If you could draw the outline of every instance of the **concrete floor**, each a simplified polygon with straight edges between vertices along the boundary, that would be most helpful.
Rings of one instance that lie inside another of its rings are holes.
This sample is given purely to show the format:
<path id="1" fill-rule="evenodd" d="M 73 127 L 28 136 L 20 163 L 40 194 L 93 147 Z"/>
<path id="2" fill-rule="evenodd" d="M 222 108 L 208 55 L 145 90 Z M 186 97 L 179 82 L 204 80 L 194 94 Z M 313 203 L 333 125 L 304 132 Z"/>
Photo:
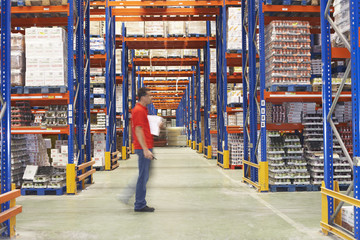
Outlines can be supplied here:
<path id="1" fill-rule="evenodd" d="M 94 176 L 95 183 L 76 196 L 25 196 L 18 199 L 18 204 L 23 205 L 23 212 L 17 217 L 17 229 L 18 239 L 42 239 L 46 240 L 67 239 L 102 239 L 106 240 L 117 239 L 152 239 L 157 240 L 168 239 L 207 239 L 237 239 L 334 239 L 322 235 L 319 228 L 321 205 L 319 192 L 269 193 L 258 193 L 240 181 L 242 174 L 242 170 L 223 170 L 216 166 L 216 160 L 208 160 L 188 148 L 160 148 L 154 150 L 158 160 L 154 161 L 153 169 L 148 186 L 148 205 L 156 208 L 155 213 L 134 213 L 132 205 L 126 205 L 118 201 L 116 197 L 125 188 L 127 184 L 137 173 L 137 157 L 133 156 L 130 160 L 120 162 L 121 167 L 111 172 L 97 172 Z"/>

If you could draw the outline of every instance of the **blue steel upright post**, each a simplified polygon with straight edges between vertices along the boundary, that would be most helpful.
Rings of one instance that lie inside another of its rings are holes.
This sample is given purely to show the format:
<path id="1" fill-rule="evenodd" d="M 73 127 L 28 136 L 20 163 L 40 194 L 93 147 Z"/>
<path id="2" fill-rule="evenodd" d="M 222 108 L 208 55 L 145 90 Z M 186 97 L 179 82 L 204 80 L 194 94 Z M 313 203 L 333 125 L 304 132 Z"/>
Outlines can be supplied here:
<path id="1" fill-rule="evenodd" d="M 128 155 L 127 150 L 129 146 L 129 123 L 130 125 L 129 116 L 129 106 L 128 101 L 129 97 L 128 88 L 128 49 L 126 45 L 127 45 L 125 39 L 126 33 L 126 29 L 124 23 L 123 24 L 123 29 L 122 36 L 123 34 L 122 53 L 122 64 L 123 86 L 123 128 L 124 126 L 123 135 L 122 157 L 122 159 L 127 159 Z"/>
<path id="2" fill-rule="evenodd" d="M 76 167 L 74 163 L 74 153 L 75 155 L 74 140 L 75 130 L 74 126 L 75 122 L 74 111 L 74 96 L 75 98 L 74 89 L 74 55 L 74 10 L 75 8 L 74 1 L 69 1 L 69 8 L 67 32 L 68 36 L 68 81 L 69 100 L 68 111 L 68 123 L 69 127 L 68 144 L 68 163 L 66 169 L 66 182 L 67 194 L 75 194 L 77 190 L 76 181 Z"/>
<path id="3" fill-rule="evenodd" d="M 191 104 L 191 147 L 194 151 L 196 148 L 196 144 L 195 137 L 196 139 L 195 126 L 195 78 L 194 73 L 193 74 L 192 72 L 191 83 L 191 98 L 190 96 Z M 192 66 L 192 71 L 194 72 L 195 70 L 194 66 L 193 68 Z"/>
<path id="4" fill-rule="evenodd" d="M 132 94 L 131 98 L 132 102 L 132 108 L 134 108 L 136 103 L 136 67 L 134 63 L 134 60 L 135 54 L 134 50 L 131 50 L 131 58 L 132 70 L 131 75 L 132 79 L 132 87 L 131 85 Z"/>
<path id="5" fill-rule="evenodd" d="M 86 4 L 84 5 L 86 6 L 85 13 L 85 54 L 86 58 L 85 67 L 85 96 L 86 122 L 85 137 L 85 141 L 86 151 L 85 149 L 86 162 L 92 161 L 91 160 L 91 127 L 90 120 L 91 116 L 90 101 L 90 7 L 89 0 L 87 0 Z M 93 182 L 92 178 L 92 174 L 88 178 L 88 183 L 92 183 Z M 87 167 L 87 171 L 91 171 L 91 167 Z"/>
<path id="6" fill-rule="evenodd" d="M 248 37 L 249 53 L 248 51 L 249 57 L 249 74 L 248 74 L 250 86 L 249 89 L 249 102 L 250 124 L 250 162 L 257 164 L 257 161 L 255 151 L 256 146 L 257 142 L 257 109 L 255 97 L 256 95 L 255 91 L 256 89 L 256 48 L 253 39 L 256 39 L 256 32 L 254 31 L 256 28 L 256 24 L 255 20 L 256 18 L 255 1 L 248 1 L 248 18 L 249 26 Z M 258 176 L 257 169 L 254 167 L 250 167 L 251 181 L 253 182 L 257 182 Z"/>
<path id="7" fill-rule="evenodd" d="M 206 45 L 204 49 L 204 128 L 203 126 L 204 132 L 204 155 L 209 159 L 213 158 L 212 157 L 211 137 L 210 134 L 210 39 L 209 41 L 210 35 L 210 21 L 207 21 L 207 38 Z"/>
<path id="8" fill-rule="evenodd" d="M 217 59 L 216 74 L 216 82 L 217 96 L 216 100 L 217 108 L 217 160 L 218 164 L 223 162 L 223 158 L 222 154 L 221 154 L 223 149 L 222 144 L 222 130 L 221 126 L 222 126 L 223 111 L 221 107 L 222 91 L 222 87 L 221 81 L 222 83 L 221 62 L 221 54 L 222 48 L 221 29 L 222 17 L 221 19 L 222 12 L 220 7 L 220 13 L 216 18 L 216 55 Z"/>
<path id="9" fill-rule="evenodd" d="M 350 0 L 350 15 L 351 23 L 350 27 L 351 33 L 351 60 L 352 64 L 351 68 L 352 82 L 352 121 L 353 143 L 353 157 L 357 159 L 357 164 L 354 164 L 353 168 L 354 178 L 354 199 L 360 199 L 360 188 L 359 184 L 360 180 L 360 169 L 358 160 L 360 156 L 360 110 L 359 106 L 360 100 L 359 98 L 360 94 L 360 85 L 359 87 L 360 79 L 359 75 L 360 65 L 360 48 L 359 44 L 360 10 L 360 4 L 358 0 Z M 360 209 L 356 207 L 354 209 L 354 227 L 355 239 L 360 239 L 360 233 L 359 229 L 360 225 L 359 218 L 360 220 Z"/>
<path id="10" fill-rule="evenodd" d="M 260 0 L 258 9 L 259 13 L 259 48 L 260 68 L 259 72 L 260 76 L 260 116 L 261 146 L 260 150 L 261 156 L 261 160 L 259 164 L 259 170 L 260 178 L 256 180 L 258 180 L 260 187 L 260 191 L 268 191 L 269 188 L 268 183 L 268 172 L 267 151 L 267 147 L 266 115 L 265 87 L 266 78 L 265 77 L 265 25 L 263 9 L 263 1 L 265 0 Z M 257 173 L 256 176 L 257 178 L 259 176 Z M 256 51 L 255 56 L 256 58 Z"/>
<path id="11" fill-rule="evenodd" d="M 248 103 L 248 70 L 247 51 L 248 53 L 247 44 L 247 33 L 245 25 L 246 8 L 247 8 L 246 4 L 246 0 L 242 0 L 241 4 L 242 20 L 243 18 L 242 25 L 242 71 L 243 93 L 243 126 L 244 156 L 244 161 L 249 161 L 249 150 L 248 145 L 249 141 L 248 134 L 249 134 L 247 121 Z M 245 163 L 243 169 L 244 175 L 243 173 L 244 178 L 248 178 L 248 172 L 249 166 Z"/>
<path id="12" fill-rule="evenodd" d="M 198 49 L 198 62 L 196 68 L 196 113 L 196 139 L 197 151 L 200 153 L 202 153 L 202 148 L 201 129 L 201 93 L 200 89 L 201 89 L 200 70 L 201 55 L 201 51 L 202 50 Z"/>
<path id="13" fill-rule="evenodd" d="M 331 83 L 332 79 L 331 74 L 331 47 L 330 28 L 330 24 L 326 18 L 325 11 L 327 6 L 328 0 L 323 0 L 320 2 L 321 14 L 321 37 L 322 59 L 322 85 L 323 83 L 322 91 L 323 113 L 323 125 L 324 157 L 324 180 L 326 189 L 334 190 L 333 177 L 333 133 L 330 124 L 327 120 L 327 117 L 331 107 L 332 103 L 332 90 Z M 333 198 L 327 197 L 328 208 L 327 208 L 329 220 L 334 210 L 334 203 Z M 354 156 L 355 154 L 355 146 L 354 148 Z"/>
<path id="14" fill-rule="evenodd" d="M 1 93 L 2 101 L 1 110 L 4 114 L 1 120 L 1 189 L 1 193 L 3 194 L 11 191 L 11 117 L 11 91 L 10 87 L 11 77 L 11 11 L 11 2 L 7 0 L 2 0 L 1 3 L 1 50 Z M 6 229 L 4 235 L 6 237 L 10 237 L 10 220 L 8 220 L 3 223 Z M 1 204 L 1 212 L 7 211 L 10 207 L 10 201 Z"/>

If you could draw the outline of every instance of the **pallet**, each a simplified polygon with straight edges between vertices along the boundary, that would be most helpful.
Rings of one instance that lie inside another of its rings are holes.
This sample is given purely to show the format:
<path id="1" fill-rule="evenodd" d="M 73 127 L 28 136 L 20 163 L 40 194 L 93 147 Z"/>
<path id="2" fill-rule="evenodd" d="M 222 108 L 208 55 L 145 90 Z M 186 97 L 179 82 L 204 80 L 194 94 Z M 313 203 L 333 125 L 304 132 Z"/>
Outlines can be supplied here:
<path id="1" fill-rule="evenodd" d="M 11 87 L 11 94 L 23 94 L 24 88 L 25 87 L 19 86 L 13 86 L 15 87 Z"/>
<path id="2" fill-rule="evenodd" d="M 169 39 L 170 37 L 181 38 L 185 37 L 185 34 L 168 34 Z"/>
<path id="3" fill-rule="evenodd" d="M 145 36 L 143 35 L 139 35 L 127 34 L 127 37 L 138 38 L 142 38 Z"/>
<path id="4" fill-rule="evenodd" d="M 106 96 L 107 95 L 103 94 L 92 93 L 91 95 L 90 93 L 90 98 L 95 98 L 93 97 L 100 98 L 106 98 Z"/>
<path id="5" fill-rule="evenodd" d="M 227 107 L 234 108 L 238 107 L 242 107 L 244 106 L 240 103 L 232 103 L 227 105 L 229 106 Z"/>
<path id="6" fill-rule="evenodd" d="M 163 35 L 146 35 L 146 38 L 162 38 L 165 36 Z"/>
<path id="7" fill-rule="evenodd" d="M 67 5 L 68 1 L 66 0 L 25 0 L 25 6 L 54 6 L 63 5 Z"/>
<path id="8" fill-rule="evenodd" d="M 306 0 L 266 0 L 266 3 L 264 4 L 271 5 L 308 5 L 307 3 L 310 1 Z"/>
<path id="9" fill-rule="evenodd" d="M 90 104 L 90 107 L 91 109 L 98 108 L 102 109 L 106 107 L 106 104 Z"/>
<path id="10" fill-rule="evenodd" d="M 66 186 L 64 186 L 64 187 L 56 189 L 54 188 L 22 188 L 21 191 L 21 195 L 41 195 L 39 196 L 48 195 L 63 195 L 66 191 Z"/>
<path id="11" fill-rule="evenodd" d="M 188 37 L 196 37 L 197 38 L 202 37 L 206 37 L 206 34 L 188 34 Z"/>
<path id="12" fill-rule="evenodd" d="M 349 185 L 350 184 L 340 184 L 339 187 L 340 191 L 346 191 L 348 189 Z M 313 191 L 320 191 L 321 189 L 321 185 L 312 185 L 313 187 Z"/>
<path id="13" fill-rule="evenodd" d="M 314 191 L 313 189 L 313 185 L 269 185 L 269 190 L 272 192 L 287 192 L 304 191 Z"/>
<path id="14" fill-rule="evenodd" d="M 229 49 L 231 50 L 227 50 L 227 53 L 231 53 L 242 54 L 242 50 L 231 49 L 233 50 Z"/>
<path id="15" fill-rule="evenodd" d="M 233 169 L 231 170 L 238 169 L 242 169 L 243 167 L 243 165 L 229 165 L 229 169 Z"/>
<path id="16" fill-rule="evenodd" d="M 312 90 L 312 85 L 308 84 L 309 85 L 297 85 L 291 84 L 293 85 L 286 85 L 274 84 L 268 88 L 269 91 L 274 92 L 280 91 L 281 92 L 299 92 L 297 91 L 304 92 L 311 92 Z"/>
<path id="17" fill-rule="evenodd" d="M 104 50 L 90 50 L 90 55 L 105 55 L 106 51 Z"/>
<path id="18" fill-rule="evenodd" d="M 40 94 L 58 93 L 66 93 L 67 91 L 67 87 L 65 86 L 45 86 L 43 87 L 24 87 L 24 94 Z"/>

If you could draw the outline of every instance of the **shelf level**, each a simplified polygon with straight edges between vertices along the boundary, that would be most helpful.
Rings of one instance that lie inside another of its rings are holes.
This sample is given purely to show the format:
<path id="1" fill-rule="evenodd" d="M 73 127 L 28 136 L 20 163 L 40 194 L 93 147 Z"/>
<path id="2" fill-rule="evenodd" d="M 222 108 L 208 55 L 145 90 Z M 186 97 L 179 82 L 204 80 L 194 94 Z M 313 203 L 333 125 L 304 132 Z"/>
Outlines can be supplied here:
<path id="1" fill-rule="evenodd" d="M 196 73 L 193 71 L 156 71 L 152 72 L 148 71 L 140 71 L 136 73 L 142 77 L 191 77 L 191 76 Z"/>
<path id="2" fill-rule="evenodd" d="M 146 85 L 160 85 L 169 86 L 174 85 L 172 86 L 181 85 L 188 85 L 189 83 L 189 81 L 143 81 L 143 84 Z"/>
<path id="3" fill-rule="evenodd" d="M 194 66 L 198 64 L 198 58 L 194 57 L 195 58 L 134 58 L 134 64 L 137 66 Z"/>
<path id="4" fill-rule="evenodd" d="M 291 102 L 311 102 L 322 103 L 322 93 L 320 92 L 266 92 L 265 90 L 265 100 L 268 102 L 274 103 Z M 339 101 L 343 102 L 350 101 L 351 101 L 351 92 L 343 92 L 340 96 Z M 335 96 L 335 94 L 333 94 L 333 99 Z"/>
<path id="5" fill-rule="evenodd" d="M 161 37 L 146 37 L 148 38 L 142 37 L 125 37 L 124 39 L 129 49 L 199 49 L 205 47 L 206 43 L 208 39 L 207 37 L 171 37 L 167 38 Z M 215 46 L 216 44 L 216 37 L 209 37 L 210 45 Z"/>
<path id="6" fill-rule="evenodd" d="M 64 127 L 35 127 L 28 126 L 24 127 L 12 127 L 11 130 L 11 134 L 45 134 L 49 135 L 56 134 L 69 134 L 69 128 L 68 126 Z"/>
<path id="7" fill-rule="evenodd" d="M 49 104 L 56 105 L 67 105 L 69 102 L 69 93 L 52 93 L 48 94 L 12 94 L 11 96 L 11 100 L 12 102 L 19 101 L 29 101 L 32 106 L 48 106 Z"/>

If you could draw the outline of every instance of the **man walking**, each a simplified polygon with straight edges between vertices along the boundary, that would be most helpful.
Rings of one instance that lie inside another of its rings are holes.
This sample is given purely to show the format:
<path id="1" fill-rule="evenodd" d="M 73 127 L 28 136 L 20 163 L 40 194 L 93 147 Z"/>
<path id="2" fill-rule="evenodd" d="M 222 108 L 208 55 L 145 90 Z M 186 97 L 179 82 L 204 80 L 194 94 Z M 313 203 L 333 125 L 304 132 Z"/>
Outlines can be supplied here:
<path id="1" fill-rule="evenodd" d="M 140 88 L 138 91 L 138 102 L 132 111 L 132 129 L 135 151 L 138 156 L 138 162 L 139 174 L 136 186 L 135 205 L 134 212 L 154 212 L 155 209 L 147 206 L 145 198 L 146 196 L 146 186 L 149 176 L 150 165 L 150 161 L 153 159 L 153 155 L 152 151 L 153 147 L 153 137 L 150 131 L 150 127 L 147 115 L 148 115 L 147 105 L 152 104 L 152 98 L 150 94 L 150 90 L 146 88 Z"/>

